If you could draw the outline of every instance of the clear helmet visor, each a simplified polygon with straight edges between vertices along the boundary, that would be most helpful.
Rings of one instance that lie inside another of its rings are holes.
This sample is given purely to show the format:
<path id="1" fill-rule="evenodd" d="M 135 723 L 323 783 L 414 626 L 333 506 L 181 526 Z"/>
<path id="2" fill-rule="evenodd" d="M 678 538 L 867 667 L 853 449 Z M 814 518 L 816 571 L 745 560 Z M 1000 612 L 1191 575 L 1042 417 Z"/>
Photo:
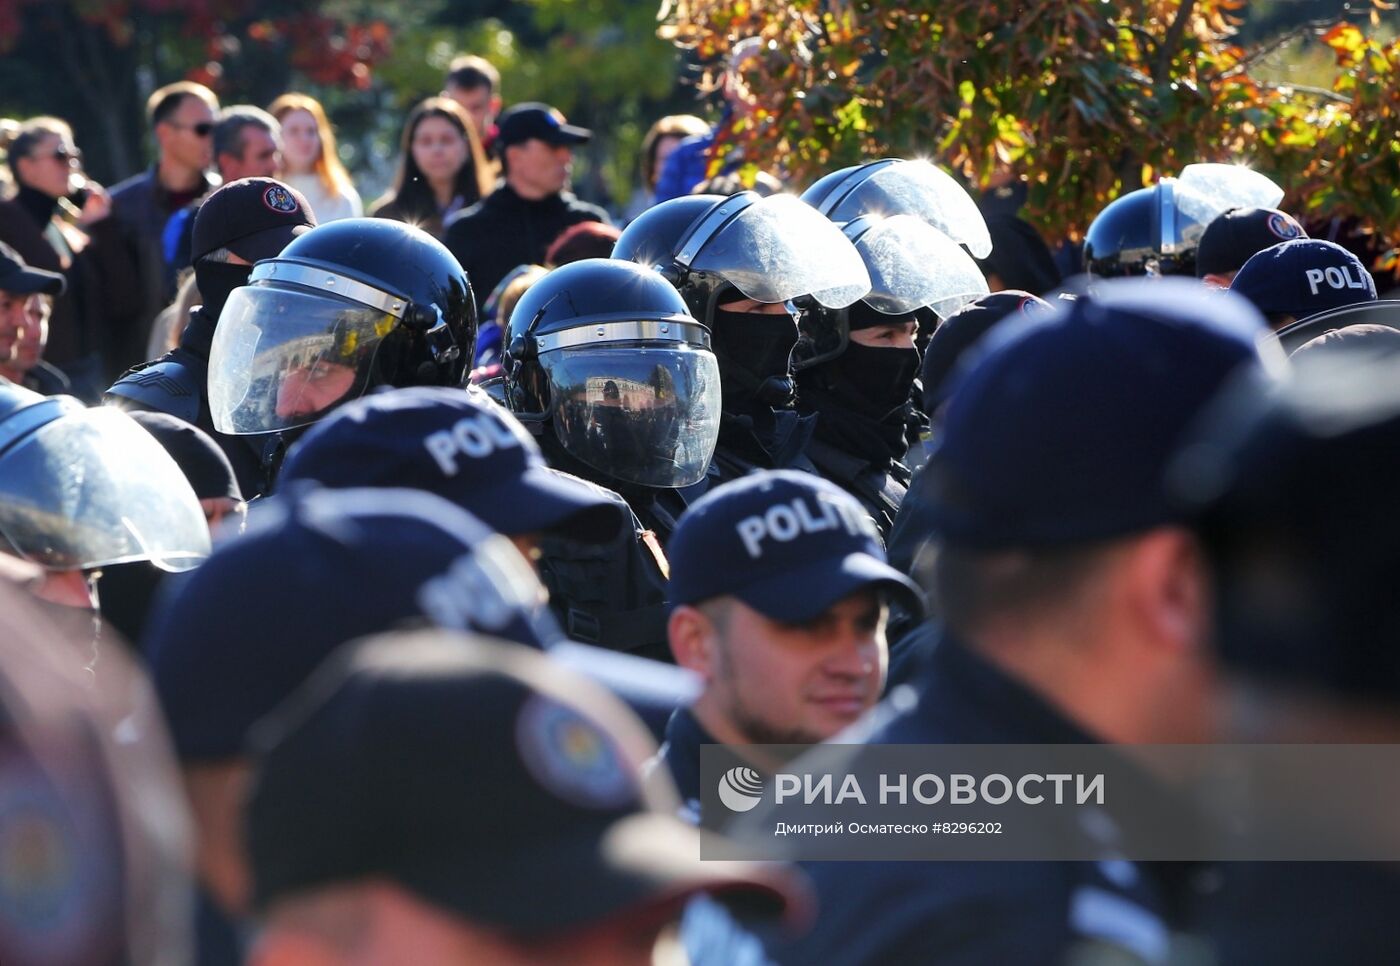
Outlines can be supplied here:
<path id="1" fill-rule="evenodd" d="M 1240 165 L 1213 163 L 1199 163 L 1186 166 L 1174 183 L 1175 206 L 1190 220 L 1204 227 L 1230 208 L 1274 208 L 1284 199 L 1284 190 L 1265 175 Z"/>
<path id="2" fill-rule="evenodd" d="M 860 255 L 836 226 L 798 198 L 788 195 L 776 195 L 754 202 L 705 240 L 689 263 L 691 269 L 717 274 L 741 291 L 745 297 L 770 304 L 807 296 L 828 307 L 837 308 L 852 304 L 869 291 L 870 279 Z"/>
<path id="3" fill-rule="evenodd" d="M 638 344 L 552 350 L 540 356 L 549 375 L 552 425 L 559 441 L 573 456 L 611 477 L 646 486 L 669 489 L 691 485 L 703 478 L 717 443 L 721 409 L 721 395 L 718 365 L 711 351 L 682 343 L 659 349 Z"/>
<path id="4" fill-rule="evenodd" d="M 398 320 L 389 313 L 337 295 L 266 284 L 257 284 L 235 289 L 222 310 L 211 348 L 208 381 L 209 404 L 214 425 L 220 432 L 237 435 L 277 432 L 313 423 L 344 401 L 363 395 L 373 370 L 376 353 Z"/>
<path id="5" fill-rule="evenodd" d="M 859 232 L 854 243 L 871 276 L 871 291 L 862 299 L 879 312 L 892 315 L 904 315 L 927 305 L 941 318 L 946 318 L 977 298 L 989 293 L 986 279 L 976 263 L 959 244 L 943 232 L 912 215 L 898 215 L 891 217 L 861 219 L 848 225 L 847 233 Z"/>
<path id="6" fill-rule="evenodd" d="M 888 164 L 878 168 L 847 194 L 826 214 L 835 222 L 848 222 L 868 213 L 889 217 L 902 214 L 912 215 L 930 224 L 958 243 L 966 246 L 976 258 L 986 258 L 992 250 L 992 242 L 984 219 L 973 198 L 954 178 L 935 165 L 926 161 L 913 160 Z"/>
<path id="7" fill-rule="evenodd" d="M 210 533 L 197 497 L 182 471 L 156 440 L 129 417 L 114 408 L 71 411 L 25 436 L 0 457 L 0 533 L 21 556 L 52 570 L 75 570 L 145 560 L 167 571 L 190 570 L 210 554 Z"/>

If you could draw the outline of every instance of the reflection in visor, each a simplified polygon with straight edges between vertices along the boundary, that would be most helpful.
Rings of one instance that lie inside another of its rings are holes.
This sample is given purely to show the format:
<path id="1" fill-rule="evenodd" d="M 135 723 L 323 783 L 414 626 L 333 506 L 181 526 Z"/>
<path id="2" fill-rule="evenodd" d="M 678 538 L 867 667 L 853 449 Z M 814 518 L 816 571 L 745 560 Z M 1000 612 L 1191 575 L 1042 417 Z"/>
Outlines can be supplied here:
<path id="1" fill-rule="evenodd" d="M 1174 199 L 1176 207 L 1191 220 L 1204 227 L 1228 209 L 1238 207 L 1242 208 L 1275 207 L 1284 197 L 1284 190 L 1266 176 L 1243 166 L 1217 163 L 1197 163 L 1186 166 L 1175 182 Z"/>
<path id="2" fill-rule="evenodd" d="M 398 320 L 384 312 L 334 295 L 293 290 L 260 284 L 234 290 L 223 310 L 211 350 L 209 374 L 209 398 L 214 425 L 222 432 L 239 435 L 274 432 L 312 423 L 341 402 L 362 395 L 372 373 L 375 354 Z"/>
<path id="3" fill-rule="evenodd" d="M 663 349 L 613 345 L 607 348 L 561 349 L 541 355 L 549 374 L 553 424 L 558 439 L 573 456 L 614 478 L 647 486 L 669 488 L 691 485 L 704 477 L 717 441 L 721 407 L 719 372 L 713 353 L 682 344 Z"/>
<path id="4" fill-rule="evenodd" d="M 808 295 L 832 309 L 850 305 L 869 291 L 869 276 L 856 250 L 835 225 L 798 198 L 787 195 L 775 195 L 753 203 L 708 239 L 691 262 L 691 269 L 719 274 L 748 298 L 767 303 L 777 303 Z"/>
<path id="5" fill-rule="evenodd" d="M 21 555 L 51 570 L 72 570 L 142 560 L 171 571 L 191 569 L 210 553 L 209 532 L 200 505 L 184 474 L 155 439 L 123 413 L 109 408 L 72 412 L 40 427 L 0 457 L 0 532 Z"/>
<path id="6" fill-rule="evenodd" d="M 985 278 L 975 262 L 958 244 L 942 232 L 913 215 L 898 215 L 877 221 L 858 237 L 855 244 L 866 265 L 872 280 L 871 292 L 862 299 L 877 311 L 892 315 L 903 315 L 928 305 L 942 319 L 989 291 Z"/>
<path id="7" fill-rule="evenodd" d="M 834 222 L 848 222 L 868 213 L 890 217 L 901 214 L 913 215 L 927 222 L 957 242 L 966 245 L 975 258 L 986 258 L 992 250 L 992 243 L 983 217 L 974 200 L 960 184 L 940 168 L 926 161 L 912 160 L 885 165 L 865 179 L 834 207 L 828 216 Z"/>

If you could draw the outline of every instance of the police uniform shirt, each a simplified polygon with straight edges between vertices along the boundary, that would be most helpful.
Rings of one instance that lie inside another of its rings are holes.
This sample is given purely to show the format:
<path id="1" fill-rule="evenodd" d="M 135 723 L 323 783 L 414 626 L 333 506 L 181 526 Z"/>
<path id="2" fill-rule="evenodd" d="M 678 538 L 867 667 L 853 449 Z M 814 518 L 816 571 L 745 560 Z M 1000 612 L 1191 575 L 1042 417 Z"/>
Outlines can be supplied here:
<path id="1" fill-rule="evenodd" d="M 1116 859 L 1105 849 L 1105 860 L 1095 862 L 811 862 L 802 864 L 815 883 L 821 915 L 812 931 L 794 944 L 770 937 L 770 954 L 781 964 L 991 964 L 1050 964 L 1102 962 L 1166 963 L 1173 942 L 1171 923 L 1182 915 L 1188 901 L 1184 884 L 1189 869 L 1173 863 L 1138 864 Z M 918 700 L 910 709 L 889 713 L 870 735 L 868 744 L 1001 743 L 1077 744 L 1094 740 L 1040 697 L 944 635 L 920 676 Z"/>
<path id="2" fill-rule="evenodd" d="M 692 824 L 698 824 L 700 811 L 700 749 L 702 745 L 716 743 L 688 708 L 681 707 L 674 712 L 667 724 L 664 741 L 656 758 L 665 764 L 675 784 L 682 802 L 681 818 Z"/>

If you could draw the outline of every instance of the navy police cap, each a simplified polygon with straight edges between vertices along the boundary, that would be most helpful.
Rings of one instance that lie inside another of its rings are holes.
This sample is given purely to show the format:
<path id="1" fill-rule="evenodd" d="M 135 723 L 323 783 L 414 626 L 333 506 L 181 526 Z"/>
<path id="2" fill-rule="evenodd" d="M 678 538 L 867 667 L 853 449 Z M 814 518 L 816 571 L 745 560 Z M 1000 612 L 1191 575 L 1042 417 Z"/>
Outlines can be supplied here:
<path id="1" fill-rule="evenodd" d="M 312 427 L 291 452 L 280 476 L 283 484 L 307 479 L 329 487 L 410 487 L 435 493 L 466 509 L 498 532 L 510 535 L 545 532 L 592 543 L 606 543 L 616 536 L 623 523 L 618 507 L 589 483 L 548 468 L 535 441 L 514 417 L 479 390 L 423 386 L 379 391 L 348 403 Z"/>
<path id="2" fill-rule="evenodd" d="M 204 564 L 159 600 L 144 643 L 158 694 L 182 759 L 212 760 L 240 755 L 249 727 L 295 689 L 338 645 L 366 634 L 410 624 L 482 631 L 541 648 L 562 637 L 545 606 L 544 593 L 527 562 L 504 537 L 438 496 L 414 490 L 317 490 L 301 487 L 270 502 L 252 521 L 247 532 L 218 548 Z"/>
<path id="3" fill-rule="evenodd" d="M 1179 520 L 1181 515 L 1168 498 L 1163 480 L 1171 450 L 1204 406 L 1238 368 L 1259 362 L 1267 331 L 1258 313 L 1245 300 L 1186 279 L 1123 279 L 1097 283 L 1090 294 L 1057 304 L 1050 313 L 1006 322 L 990 333 L 948 402 L 938 439 L 911 497 L 927 501 L 934 536 L 945 543 L 987 550 L 1059 545 L 1113 538 Z"/>
<path id="4" fill-rule="evenodd" d="M 667 549 L 671 567 L 670 604 L 692 604 L 730 594 L 774 621 L 801 622 L 817 616 L 844 597 L 871 585 L 891 590 L 915 614 L 923 611 L 922 597 L 915 583 L 888 564 L 876 529 L 863 507 L 845 491 L 814 475 L 790 470 L 760 471 L 718 487 L 691 506 L 682 517 Z"/>
<path id="5" fill-rule="evenodd" d="M 1289 315 L 1298 320 L 1340 307 L 1378 299 L 1374 280 L 1359 259 L 1344 247 L 1329 241 L 1305 238 L 1280 243 L 1257 253 L 1247 260 L 1232 282 L 1230 290 L 1244 296 L 1266 315 Z"/>

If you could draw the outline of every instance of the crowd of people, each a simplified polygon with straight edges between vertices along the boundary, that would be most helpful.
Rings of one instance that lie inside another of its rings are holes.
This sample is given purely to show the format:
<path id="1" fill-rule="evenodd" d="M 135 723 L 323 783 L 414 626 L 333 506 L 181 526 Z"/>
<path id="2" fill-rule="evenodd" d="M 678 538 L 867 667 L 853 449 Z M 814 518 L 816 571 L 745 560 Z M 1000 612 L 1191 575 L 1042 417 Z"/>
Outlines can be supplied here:
<path id="1" fill-rule="evenodd" d="M 689 115 L 660 118 L 644 141 L 639 195 L 617 219 L 569 191 L 572 151 L 593 136 L 545 103 L 504 104 L 493 66 L 468 56 L 405 119 L 394 185 L 366 207 L 337 155 L 334 131 L 315 98 L 287 92 L 263 110 L 181 81 L 151 94 L 152 168 L 108 189 L 86 178 L 69 125 L 47 116 L 16 124 L 5 151 L 12 184 L 0 210 L 0 964 L 412 964 L 1377 963 L 1397 957 L 1400 877 L 1389 864 L 1134 862 L 1123 854 L 1143 818 L 1114 812 L 1068 833 L 1095 862 L 702 862 L 703 747 L 965 744 L 1397 743 L 1400 715 L 1389 471 L 1400 468 L 1400 302 L 1378 297 L 1394 281 L 1298 216 L 1309 201 L 1244 166 L 1199 163 L 1107 204 L 1079 244 L 1048 245 L 1023 218 L 1014 174 L 980 196 L 934 162 L 886 158 L 834 171 L 809 186 L 738 183 L 732 121 L 750 109 L 740 70 L 758 42 L 736 46 L 715 126 Z"/>

